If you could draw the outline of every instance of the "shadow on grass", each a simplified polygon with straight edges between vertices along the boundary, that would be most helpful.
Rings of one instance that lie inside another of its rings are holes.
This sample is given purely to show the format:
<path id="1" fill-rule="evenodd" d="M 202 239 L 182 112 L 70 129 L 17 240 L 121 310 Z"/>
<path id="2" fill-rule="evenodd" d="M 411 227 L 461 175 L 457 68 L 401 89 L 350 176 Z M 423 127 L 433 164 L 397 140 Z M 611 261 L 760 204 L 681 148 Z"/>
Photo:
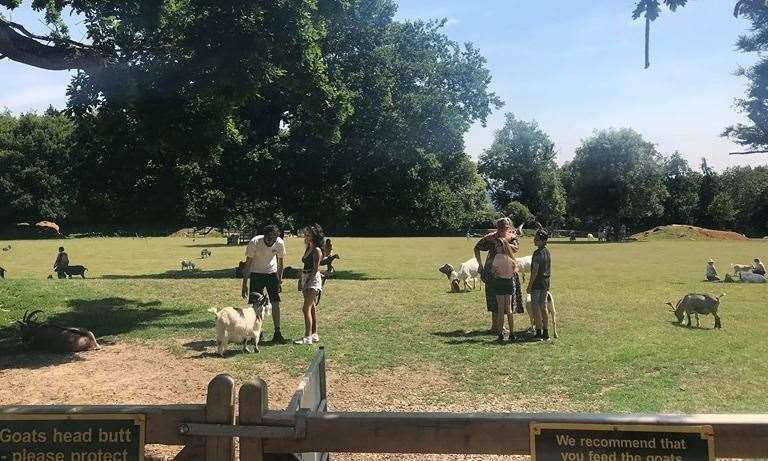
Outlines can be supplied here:
<path id="1" fill-rule="evenodd" d="M 125 274 L 106 274 L 101 276 L 102 279 L 225 279 L 223 278 L 233 279 L 235 274 L 235 268 L 229 269 L 203 270 L 198 269 L 190 270 L 174 270 L 153 274 L 139 274 L 135 275 Z"/>
<path id="2" fill-rule="evenodd" d="M 366 273 L 347 270 L 337 270 L 327 277 L 328 281 L 335 279 L 344 280 L 370 281 L 375 280 L 388 280 L 391 278 L 375 277 L 370 275 Z"/>
<path id="3" fill-rule="evenodd" d="M 680 323 L 676 321 L 671 321 L 669 322 L 672 326 L 683 329 L 693 331 L 714 331 L 718 330 L 714 328 L 714 322 L 712 319 L 712 323 L 713 327 L 709 328 L 705 326 L 692 326 L 692 327 L 687 324 Z M 695 318 L 694 321 L 695 323 Z"/>
<path id="4" fill-rule="evenodd" d="M 73 299 L 67 301 L 68 311 L 41 315 L 40 320 L 53 325 L 82 328 L 92 331 L 99 341 L 107 345 L 114 343 L 113 337 L 145 328 L 160 320 L 182 316 L 192 312 L 188 309 L 160 308 L 160 301 L 144 302 L 118 297 L 95 299 Z M 0 369 L 20 368 L 35 369 L 84 359 L 83 354 L 99 353 L 96 351 L 75 354 L 65 353 L 54 353 L 26 350 L 20 342 L 17 328 L 12 325 L 0 329 Z M 198 329 L 211 326 L 211 321 L 180 321 L 169 323 L 170 327 L 189 329 Z"/>
<path id="5" fill-rule="evenodd" d="M 484 344 L 492 346 L 517 345 L 531 343 L 540 343 L 541 341 L 534 338 L 525 331 L 520 331 L 516 333 L 517 340 L 513 342 L 508 341 L 508 337 L 502 342 L 498 341 L 497 335 L 489 332 L 489 330 L 472 330 L 470 331 L 458 330 L 446 332 L 432 332 L 434 336 L 450 338 L 443 343 L 451 345 Z"/>
<path id="6" fill-rule="evenodd" d="M 634 241 L 612 242 L 600 242 L 596 240 L 579 240 L 575 241 L 559 240 L 548 240 L 547 244 L 550 245 L 554 244 L 559 245 L 604 245 L 609 244 L 613 245 L 618 244 L 622 244 L 635 243 Z"/>
<path id="7" fill-rule="evenodd" d="M 182 345 L 191 351 L 199 352 L 199 354 L 190 356 L 190 358 L 221 358 L 216 350 L 216 341 L 212 339 L 210 340 L 198 340 L 187 342 Z M 249 354 L 242 349 L 242 344 L 230 343 L 225 351 L 224 359 L 237 355 L 244 354 Z M 259 342 L 258 347 L 261 349 L 276 346 L 284 346 L 288 347 L 290 345 L 290 341 L 286 343 L 274 343 L 271 341 L 263 340 Z"/>

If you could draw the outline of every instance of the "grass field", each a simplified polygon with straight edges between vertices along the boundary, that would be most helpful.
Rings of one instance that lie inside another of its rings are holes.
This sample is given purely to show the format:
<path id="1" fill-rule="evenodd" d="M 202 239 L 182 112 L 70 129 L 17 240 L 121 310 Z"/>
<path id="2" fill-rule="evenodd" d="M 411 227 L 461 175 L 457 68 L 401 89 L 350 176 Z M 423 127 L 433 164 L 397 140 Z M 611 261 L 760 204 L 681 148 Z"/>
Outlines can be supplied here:
<path id="1" fill-rule="evenodd" d="M 336 238 L 333 245 L 341 255 L 335 278 L 328 281 L 318 310 L 320 335 L 329 355 L 329 364 L 350 374 L 368 375 L 406 368 L 415 374 L 438 369 L 467 392 L 498 397 L 522 393 L 539 398 L 564 400 L 571 410 L 720 412 L 727 411 L 767 412 L 768 398 L 764 391 L 767 372 L 768 286 L 702 283 L 706 259 L 714 257 L 722 274 L 731 262 L 745 263 L 768 252 L 768 242 L 656 242 L 607 244 L 552 242 L 553 288 L 559 317 L 560 338 L 550 343 L 495 344 L 495 338 L 481 333 L 490 326 L 482 292 L 449 293 L 447 280 L 435 270 L 445 261 L 457 265 L 471 256 L 473 242 L 462 238 Z M 46 280 L 61 241 L 2 241 L 13 249 L 0 255 L 0 265 L 8 269 L 7 280 L 0 280 L 0 336 L 9 336 L 12 323 L 28 309 L 43 309 L 53 322 L 90 328 L 99 336 L 112 336 L 118 341 L 155 341 L 178 353 L 213 337 L 213 323 L 207 307 L 240 304 L 240 281 L 232 278 L 233 269 L 245 248 L 224 246 L 222 239 L 152 238 L 89 238 L 63 241 L 72 263 L 88 266 L 88 279 Z M 679 327 L 663 302 L 676 300 L 687 292 L 727 293 L 722 304 L 723 330 L 713 331 L 713 318 L 703 317 L 701 330 Z M 262 354 L 233 354 L 226 359 L 233 369 L 257 370 L 264 366 L 278 366 L 294 377 L 303 371 L 315 348 L 290 345 L 262 347 Z M 286 280 L 283 301 L 284 334 L 295 339 L 304 331 L 295 280 Z M 298 266 L 303 242 L 292 238 L 287 241 L 289 265 Z M 194 259 L 199 271 L 179 272 L 179 259 Z M 528 326 L 527 316 L 516 316 L 517 330 Z M 522 255 L 532 253 L 532 241 L 522 242 Z M 198 259 L 201 248 L 212 249 L 212 258 Z M 267 338 L 273 329 L 267 322 Z"/>

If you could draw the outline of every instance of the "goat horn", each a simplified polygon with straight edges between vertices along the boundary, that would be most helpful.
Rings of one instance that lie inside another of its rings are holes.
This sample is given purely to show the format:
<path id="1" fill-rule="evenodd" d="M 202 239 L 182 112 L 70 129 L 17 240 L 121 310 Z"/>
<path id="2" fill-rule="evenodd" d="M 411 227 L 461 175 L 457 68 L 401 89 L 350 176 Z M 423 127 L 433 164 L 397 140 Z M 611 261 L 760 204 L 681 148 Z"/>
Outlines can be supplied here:
<path id="1" fill-rule="evenodd" d="M 44 312 L 41 310 L 36 310 L 29 314 L 29 315 L 26 320 L 26 322 L 31 322 L 36 315 Z"/>

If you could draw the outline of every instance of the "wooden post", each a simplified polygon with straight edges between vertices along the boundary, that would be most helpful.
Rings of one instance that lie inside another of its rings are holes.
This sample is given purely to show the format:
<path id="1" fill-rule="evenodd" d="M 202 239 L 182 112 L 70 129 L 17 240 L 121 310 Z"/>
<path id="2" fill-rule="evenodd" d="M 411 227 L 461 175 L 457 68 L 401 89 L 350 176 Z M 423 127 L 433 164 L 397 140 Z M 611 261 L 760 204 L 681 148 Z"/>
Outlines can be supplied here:
<path id="1" fill-rule="evenodd" d="M 209 383 L 206 404 L 206 422 L 210 423 L 234 425 L 234 379 L 230 376 L 226 374 L 220 374 Z M 205 461 L 234 461 L 233 437 L 206 437 Z"/>
<path id="2" fill-rule="evenodd" d="M 259 425 L 262 423 L 264 414 L 268 411 L 268 395 L 266 382 L 259 378 L 242 385 L 239 391 L 239 410 L 238 425 Z M 264 461 L 265 459 L 262 440 L 258 438 L 240 438 L 240 461 Z"/>

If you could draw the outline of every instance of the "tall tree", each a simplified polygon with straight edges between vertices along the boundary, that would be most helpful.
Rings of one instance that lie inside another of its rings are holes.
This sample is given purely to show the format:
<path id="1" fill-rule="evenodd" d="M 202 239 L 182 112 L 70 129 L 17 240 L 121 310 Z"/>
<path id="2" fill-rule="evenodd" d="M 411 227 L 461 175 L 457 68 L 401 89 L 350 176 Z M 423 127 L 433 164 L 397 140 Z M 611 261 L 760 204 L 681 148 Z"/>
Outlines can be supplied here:
<path id="1" fill-rule="evenodd" d="M 687 161 L 676 152 L 666 160 L 664 166 L 665 184 L 669 194 L 664 203 L 664 214 L 661 221 L 665 224 L 694 224 L 696 220 L 696 211 L 699 199 L 698 195 L 701 181 L 701 175 L 691 169 Z"/>
<path id="2" fill-rule="evenodd" d="M 634 21 L 642 17 L 645 19 L 645 68 L 650 67 L 650 28 L 651 22 L 655 21 L 659 16 L 661 11 L 661 0 L 639 0 L 632 15 Z M 678 7 L 686 6 L 687 0 L 663 0 L 663 2 L 673 13 Z"/>
<path id="3" fill-rule="evenodd" d="M 768 6 L 764 1 L 748 0 L 743 0 L 737 3 L 734 14 L 743 16 L 751 22 L 752 26 L 749 33 L 741 36 L 737 42 L 737 49 L 745 53 L 756 53 L 758 57 L 757 63 L 748 68 L 740 68 L 736 73 L 747 78 L 748 82 L 746 96 L 736 100 L 736 106 L 748 119 L 749 123 L 738 123 L 725 129 L 723 135 L 729 137 L 735 142 L 754 150 L 768 150 L 768 90 L 768 58 L 765 54 L 768 49 Z"/>
<path id="4" fill-rule="evenodd" d="M 700 169 L 702 175 L 698 194 L 699 200 L 697 211 L 697 223 L 702 226 L 707 227 L 716 227 L 716 221 L 711 213 L 711 206 L 720 189 L 720 179 L 717 173 L 707 163 L 706 158 L 702 158 Z"/>
<path id="5" fill-rule="evenodd" d="M 504 209 L 512 201 L 519 201 L 528 207 L 542 223 L 549 224 L 560 223 L 565 213 L 565 197 L 557 166 L 554 160 L 556 155 L 553 143 L 547 134 L 543 132 L 535 121 L 529 122 L 516 119 L 513 114 L 507 113 L 504 127 L 496 132 L 492 145 L 481 156 L 479 162 L 479 170 L 489 184 L 492 199 L 497 208 Z"/>
<path id="6" fill-rule="evenodd" d="M 60 220 L 67 217 L 73 205 L 72 183 L 67 180 L 71 177 L 71 136 L 74 128 L 71 119 L 49 110 L 45 115 L 27 114 L 16 117 L 7 112 L 0 114 L 0 197 L 0 223 L 6 224 L 18 222 L 35 222 L 41 220 Z"/>
<path id="7" fill-rule="evenodd" d="M 663 213 L 663 204 L 668 194 L 664 182 L 662 159 L 653 144 L 643 139 L 641 135 L 631 129 L 611 130 L 598 131 L 591 137 L 584 140 L 576 151 L 576 155 L 570 166 L 573 174 L 573 193 L 576 197 L 575 208 L 580 216 L 595 225 L 603 223 L 624 224 L 634 227 L 647 225 L 657 220 Z"/>

